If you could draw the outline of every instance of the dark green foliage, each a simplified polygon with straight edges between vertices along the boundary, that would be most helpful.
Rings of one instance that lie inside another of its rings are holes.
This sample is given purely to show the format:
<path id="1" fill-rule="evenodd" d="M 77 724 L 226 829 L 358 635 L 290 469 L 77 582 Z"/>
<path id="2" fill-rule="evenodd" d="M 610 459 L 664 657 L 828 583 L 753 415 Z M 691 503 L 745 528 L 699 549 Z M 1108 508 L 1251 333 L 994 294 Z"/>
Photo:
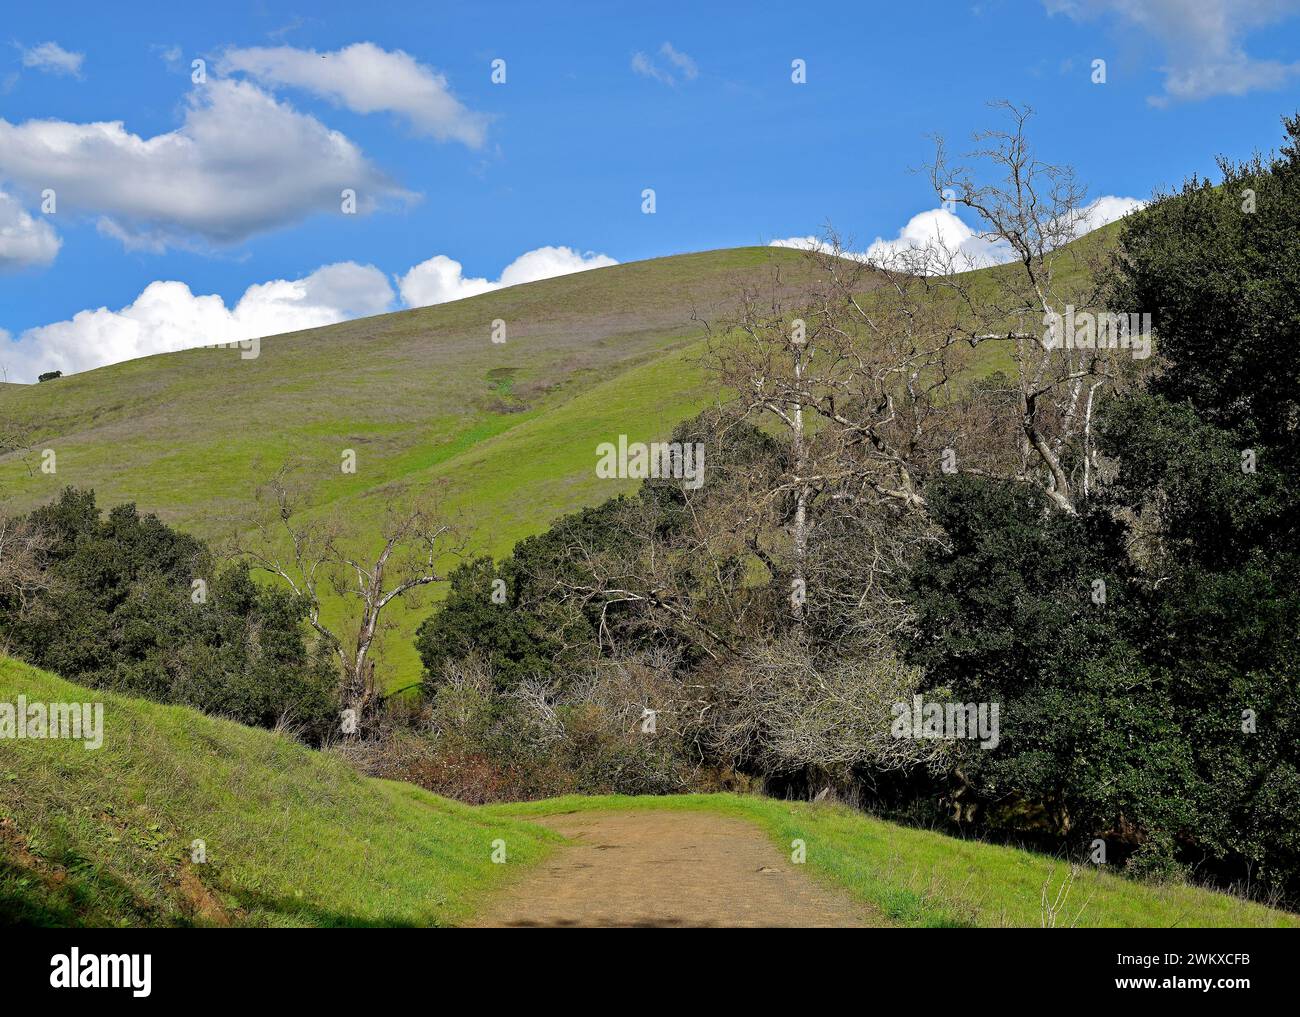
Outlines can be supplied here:
<path id="1" fill-rule="evenodd" d="M 1123 528 L 1107 513 L 1089 510 L 1076 517 L 1049 513 L 1044 497 L 1034 488 L 957 476 L 929 487 L 928 500 L 947 540 L 921 558 L 914 575 L 914 602 L 918 615 L 911 659 L 926 666 L 928 686 L 937 694 L 963 702 L 999 703 L 1001 743 L 992 751 L 963 743 L 962 776 L 993 809 L 993 822 L 1047 829 L 1057 834 L 1076 828 L 1123 842 L 1152 827 L 1180 826 L 1188 819 L 1179 804 L 1192 777 L 1165 683 L 1149 672 L 1124 637 L 1144 609 L 1144 598 L 1125 556 Z"/>
<path id="2" fill-rule="evenodd" d="M 1239 167 L 1223 164 L 1224 182 L 1215 189 L 1195 181 L 1136 220 L 1124 235 L 1126 258 L 1117 263 L 1111 285 L 1117 299 L 1146 302 L 1155 313 L 1158 349 L 1169 364 L 1144 396 L 1116 407 L 1105 423 L 1106 451 L 1123 459 L 1121 498 L 1135 509 L 1141 528 L 1151 536 L 1151 565 L 1161 592 L 1140 635 L 1145 656 L 1166 674 L 1205 795 L 1197 804 L 1195 839 L 1213 859 L 1237 859 L 1255 882 L 1296 893 L 1300 880 L 1300 688 L 1295 679 L 1300 663 L 1300 365 L 1300 117 L 1285 121 L 1288 138 L 1280 157 Z M 1254 212 L 1242 211 L 1245 190 L 1254 190 Z M 1243 712 L 1250 710 L 1256 730 L 1243 732 Z M 1254 469 L 1243 469 L 1243 451 L 1250 450 Z"/>
<path id="3" fill-rule="evenodd" d="M 547 531 L 521 541 L 499 566 L 482 557 L 453 571 L 448 597 L 418 631 L 416 645 L 426 669 L 426 692 L 436 688 L 444 664 L 475 654 L 489 664 L 500 687 L 508 689 L 527 677 L 561 675 L 567 667 L 613 649 L 625 654 L 652 648 L 674 652 L 690 665 L 705 654 L 700 644 L 726 642 L 732 619 L 726 600 L 770 600 L 768 590 L 744 591 L 746 556 L 735 549 L 718 550 L 710 560 L 691 544 L 692 529 L 715 500 L 733 496 L 757 470 L 774 468 L 775 443 L 753 427 L 735 427 L 725 436 L 725 453 L 720 452 L 721 440 L 704 419 L 695 419 L 677 427 L 671 440 L 707 444 L 705 484 L 689 506 L 678 482 L 649 479 L 633 497 L 618 497 L 560 518 Z M 494 582 L 504 582 L 505 603 L 493 602 Z M 684 614 L 699 621 L 694 626 L 677 624 Z"/>
<path id="4" fill-rule="evenodd" d="M 1077 666 L 1108 640 L 1116 625 L 1116 616 L 1133 610 L 1135 593 L 1123 552 L 1123 528 L 1107 514 L 1089 511 L 1077 517 L 1048 513 L 1045 497 L 1035 487 L 997 483 L 960 475 L 940 479 L 926 491 L 935 521 L 946 531 L 945 545 L 929 550 L 914 577 L 914 605 L 921 619 L 912 657 L 927 668 L 930 683 L 982 699 L 1014 694 Z M 1104 583 L 1105 604 L 1094 603 L 1095 583 Z"/>
<path id="5" fill-rule="evenodd" d="M 416 645 L 426 669 L 426 684 L 436 685 L 443 663 L 476 653 L 491 664 L 500 687 L 511 688 L 524 678 L 552 674 L 592 653 L 600 630 L 629 648 L 636 648 L 656 635 L 645 602 L 607 597 L 600 563 L 624 563 L 630 574 L 643 545 L 640 537 L 649 530 L 656 539 L 666 539 L 681 522 L 680 509 L 662 488 L 648 483 L 637 498 L 616 498 L 561 518 L 542 534 L 522 540 L 499 567 L 484 557 L 455 569 L 447 598 L 418 631 Z M 492 601 L 495 579 L 505 582 L 505 604 Z"/>
<path id="6" fill-rule="evenodd" d="M 593 639 L 599 619 L 562 596 L 566 579 L 581 583 L 580 569 L 572 558 L 579 547 L 593 554 L 632 554 L 627 535 L 619 521 L 627 500 L 615 499 L 561 518 L 546 532 L 522 541 L 499 567 L 486 556 L 460 566 L 451 574 L 449 594 L 436 612 L 418 630 L 416 642 L 430 688 L 438 683 L 443 664 L 476 653 L 490 665 L 501 688 L 511 688 L 524 678 L 550 674 L 569 658 L 568 649 L 584 649 Z M 492 599 L 497 579 L 504 583 L 504 604 Z"/>
<path id="7" fill-rule="evenodd" d="M 1001 704 L 1001 742 L 992 752 L 964 743 L 959 776 L 985 806 L 990 826 L 1068 834 L 1077 850 L 1094 837 L 1105 838 L 1114 862 L 1134 851 L 1135 867 L 1155 874 L 1197 864 L 1203 873 L 1294 892 L 1300 863 L 1295 826 L 1277 818 L 1300 815 L 1300 701 L 1293 678 L 1299 665 L 1300 599 L 1269 567 L 1263 552 L 1237 570 L 1216 572 L 1166 559 L 1156 579 L 1133 574 L 1112 516 L 1093 511 L 1078 518 L 1049 515 L 1025 490 L 957 477 L 929 491 L 931 503 L 947 537 L 947 545 L 924 556 L 915 571 L 918 624 L 911 655 L 926 666 L 930 688 L 943 698 Z M 1106 605 L 1092 604 L 1087 592 L 1091 576 L 1106 578 Z M 1255 732 L 1242 731 L 1245 710 L 1258 719 Z"/>
<path id="8" fill-rule="evenodd" d="M 256 585 L 243 565 L 218 570 L 211 551 L 198 539 L 171 529 L 152 515 L 140 516 L 132 504 L 118 505 L 101 518 L 93 493 L 69 488 L 55 501 L 33 512 L 29 519 L 35 534 L 43 540 L 40 558 L 47 589 L 20 613 L 17 603 L 6 603 L 0 615 L 0 630 L 10 650 L 30 662 L 81 683 L 169 703 L 182 703 L 252 724 L 271 726 L 284 719 L 313 735 L 323 734 L 333 718 L 335 678 L 327 661 L 310 653 L 303 639 L 304 607 L 286 591 Z M 206 583 L 204 595 L 195 598 L 195 580 Z"/>
<path id="9" fill-rule="evenodd" d="M 1173 403 L 1190 402 L 1207 422 L 1271 446 L 1290 445 L 1288 462 L 1295 463 L 1297 429 L 1300 425 L 1300 357 L 1296 356 L 1300 335 L 1300 117 L 1284 120 L 1288 140 L 1279 158 L 1242 165 L 1221 164 L 1224 179 L 1217 185 L 1193 177 L 1178 194 L 1163 199 L 1128 221 L 1123 235 L 1122 254 L 1108 283 L 1113 308 L 1153 314 L 1157 351 L 1170 367 L 1152 384 L 1152 392 Z M 1254 211 L 1243 211 L 1250 198 L 1252 191 Z"/>
<path id="10" fill-rule="evenodd" d="M 1288 120 L 1289 145 L 1278 160 L 1225 169 L 1220 186 L 1197 180 L 1129 220 L 1107 285 L 1114 310 L 1152 313 L 1162 366 L 1144 392 L 1106 402 L 1098 424 L 1103 453 L 1118 463 L 1118 477 L 1079 518 L 1049 514 L 1025 492 L 971 480 L 944 481 L 927 492 L 948 545 L 923 557 L 914 574 L 919 622 L 912 656 L 926 665 L 929 682 L 961 698 L 1003 702 L 1002 743 L 994 752 L 967 751 L 961 771 L 996 825 L 1043 821 L 1080 839 L 1099 836 L 1123 848 L 1135 873 L 1159 877 L 1190 871 L 1289 895 L 1300 894 L 1300 588 L 1300 359 L 1296 352 L 1300 331 L 1300 121 Z M 1094 576 L 1107 580 L 1107 606 L 1091 610 L 1083 587 Z M 1247 188 L 1255 192 L 1255 212 L 1243 211 Z"/>
<path id="11" fill-rule="evenodd" d="M 550 673 L 555 663 L 563 657 L 566 630 L 574 641 L 590 638 L 589 627 L 578 612 L 567 611 L 536 597 L 527 573 L 518 565 L 518 556 L 526 542 L 498 569 L 489 557 L 479 558 L 456 568 L 451 574 L 449 593 L 439 608 L 417 631 L 416 646 L 424 665 L 430 690 L 438 683 L 444 664 L 476 652 L 489 663 L 501 687 L 509 687 L 529 676 Z M 493 599 L 497 579 L 504 583 L 504 603 Z"/>

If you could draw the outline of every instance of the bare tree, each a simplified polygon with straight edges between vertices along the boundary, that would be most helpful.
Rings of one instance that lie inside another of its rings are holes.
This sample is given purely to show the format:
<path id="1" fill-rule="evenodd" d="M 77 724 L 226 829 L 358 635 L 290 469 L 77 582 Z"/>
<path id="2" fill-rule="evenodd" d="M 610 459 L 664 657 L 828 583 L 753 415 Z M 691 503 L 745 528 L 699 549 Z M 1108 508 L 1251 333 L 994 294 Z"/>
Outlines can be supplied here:
<path id="1" fill-rule="evenodd" d="M 717 754 L 734 763 L 759 762 L 766 773 L 786 773 L 810 767 L 847 779 L 860 767 L 880 772 L 939 765 L 952 756 L 949 742 L 893 737 L 894 705 L 909 701 L 920 686 L 921 672 L 884 653 L 869 658 L 843 657 L 838 652 L 820 657 L 798 633 L 774 641 L 754 644 L 720 670 L 715 687 L 709 739 Z"/>
<path id="2" fill-rule="evenodd" d="M 26 422 L 11 416 L 0 417 L 0 458 L 12 457 L 23 464 L 30 476 L 32 472 L 31 458 L 34 451 L 34 440 L 31 426 Z"/>
<path id="3" fill-rule="evenodd" d="M 826 244 L 808 255 L 816 264 L 816 281 L 792 305 L 754 290 L 743 294 L 737 317 L 712 336 L 706 362 L 722 391 L 735 394 L 728 408 L 737 420 L 771 421 L 783 435 L 788 452 L 785 470 L 766 491 L 764 519 L 769 517 L 788 534 L 788 547 L 779 550 L 782 562 L 766 561 L 777 576 L 789 575 L 791 613 L 796 622 L 803 622 L 813 556 L 811 546 L 821 519 L 846 512 L 861 514 L 873 506 L 889 505 L 912 511 L 926 507 L 922 490 L 925 476 L 936 467 L 947 430 L 940 421 L 954 415 L 952 400 L 941 396 L 949 381 L 949 365 L 943 354 L 955 342 L 944 309 L 914 292 L 915 287 L 934 288 L 915 253 L 903 252 L 886 265 L 846 256 L 838 238 L 829 234 Z"/>
<path id="4" fill-rule="evenodd" d="M 1136 336 L 1103 336 L 1100 322 L 1089 344 L 1076 345 L 1062 330 L 1073 311 L 1097 310 L 1097 247 L 1072 243 L 1089 225 L 1085 191 L 1070 168 L 1043 163 L 1035 156 L 1025 130 L 1033 110 L 1000 101 L 992 105 L 1010 116 L 1011 129 L 976 133 L 976 149 L 968 155 L 995 169 L 997 179 L 986 183 L 966 167 L 951 160 L 940 138 L 930 173 L 935 191 L 947 200 L 976 213 L 982 227 L 981 237 L 1006 247 L 1015 269 L 993 274 L 993 292 L 983 294 L 979 318 L 987 327 L 971 337 L 974 343 L 995 342 L 1009 346 L 1018 381 L 1019 469 L 1012 477 L 1039 483 L 1057 510 L 1073 514 L 1092 486 L 1097 463 L 1092 422 L 1099 391 L 1136 372 L 1132 350 L 1117 341 Z"/>
<path id="5" fill-rule="evenodd" d="M 293 481 L 294 465 L 282 466 L 257 493 L 257 501 L 267 510 L 256 520 L 249 536 L 232 536 L 228 550 L 284 581 L 295 596 L 305 603 L 308 621 L 330 650 L 339 664 L 341 702 L 361 722 L 378 702 L 373 653 L 385 623 L 384 612 L 394 601 L 447 578 L 438 562 L 457 551 L 452 528 L 439 514 L 434 498 L 427 494 L 404 503 L 396 490 L 389 495 L 379 535 L 380 549 L 372 556 L 362 556 L 353 549 L 365 543 L 365 538 L 348 532 L 337 519 L 313 517 L 306 512 L 301 493 Z M 322 590 L 329 590 L 350 606 L 345 628 L 328 626 L 322 616 Z"/>
<path id="6" fill-rule="evenodd" d="M 700 492 L 681 491 L 686 507 L 685 524 L 680 532 L 664 533 L 658 508 L 642 498 L 629 499 L 618 506 L 618 531 L 635 538 L 614 549 L 565 520 L 558 525 L 567 543 L 559 567 L 533 578 L 559 600 L 595 617 L 598 650 L 615 655 L 621 653 L 620 635 L 632 635 L 635 641 L 684 635 L 712 659 L 733 648 L 734 626 L 744 608 L 736 603 L 743 577 L 720 544 L 720 534 Z"/>
<path id="7" fill-rule="evenodd" d="M 707 362 L 736 419 L 765 419 L 786 436 L 789 466 L 768 493 L 789 536 L 788 557 L 792 586 L 801 593 L 810 581 L 810 543 L 823 522 L 848 513 L 861 519 L 893 508 L 926 516 L 925 484 L 939 473 L 960 471 L 1038 486 L 1055 510 L 1073 515 L 1097 482 L 1094 414 L 1100 393 L 1140 370 L 1130 347 L 1094 331 L 1092 344 L 1068 342 L 1063 329 L 1074 310 L 1099 309 L 1093 271 L 1099 260 L 1097 244 L 1071 243 L 1088 224 L 1084 192 L 1070 170 L 1041 162 L 1032 153 L 1025 130 L 1031 111 L 998 102 L 1011 121 L 1010 129 L 977 133 L 971 154 L 981 174 L 953 161 L 940 139 L 929 177 L 946 208 L 965 207 L 979 219 L 978 239 L 1006 265 L 984 262 L 941 232 L 918 246 L 884 245 L 857 254 L 832 231 L 808 251 L 817 281 L 791 303 L 780 288 L 743 293 L 737 317 L 712 334 Z M 892 550 L 882 546 L 875 558 L 888 561 Z M 793 617 L 803 617 L 796 597 Z M 1000 371 L 986 378 L 990 362 Z"/>
<path id="8" fill-rule="evenodd" d="M 41 594 L 46 593 L 52 588 L 53 580 L 45 564 L 44 554 L 49 545 L 49 538 L 37 530 L 26 519 L 0 512 L 0 596 L 12 598 L 15 608 L 14 616 L 20 622 L 29 617 Z M 0 648 L 0 652 L 9 653 L 9 643 L 7 639 Z"/>

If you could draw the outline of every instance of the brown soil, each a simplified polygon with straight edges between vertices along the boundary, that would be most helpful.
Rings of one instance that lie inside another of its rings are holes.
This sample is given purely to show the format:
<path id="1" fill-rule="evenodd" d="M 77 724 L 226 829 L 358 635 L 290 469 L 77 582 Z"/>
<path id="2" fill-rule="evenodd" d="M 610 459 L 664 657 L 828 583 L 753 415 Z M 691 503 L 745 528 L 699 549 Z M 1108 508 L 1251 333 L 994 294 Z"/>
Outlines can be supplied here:
<path id="1" fill-rule="evenodd" d="M 178 882 L 180 891 L 192 913 L 190 917 L 196 917 L 208 925 L 227 926 L 231 924 L 231 916 L 216 894 L 199 879 L 191 867 L 185 866 L 181 870 Z"/>
<path id="2" fill-rule="evenodd" d="M 648 810 L 631 812 L 576 812 L 538 820 L 573 841 L 491 902 L 473 924 L 480 927 L 852 927 L 885 924 L 880 916 L 815 882 L 774 845 L 764 832 L 742 820 L 691 812 Z"/>

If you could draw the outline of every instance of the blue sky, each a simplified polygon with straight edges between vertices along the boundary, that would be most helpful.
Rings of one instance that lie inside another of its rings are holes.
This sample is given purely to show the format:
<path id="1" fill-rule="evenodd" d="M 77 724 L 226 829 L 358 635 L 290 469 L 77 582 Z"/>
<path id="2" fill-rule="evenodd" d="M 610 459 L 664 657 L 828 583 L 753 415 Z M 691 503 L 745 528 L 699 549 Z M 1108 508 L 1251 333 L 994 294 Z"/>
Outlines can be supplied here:
<path id="1" fill-rule="evenodd" d="M 12 4 L 0 40 L 0 361 L 11 380 L 31 381 L 40 369 L 80 370 L 128 357 L 440 300 L 590 265 L 807 236 L 829 222 L 864 247 L 938 205 L 918 173 L 938 132 L 955 144 L 998 120 L 985 104 L 1001 97 L 1036 108 L 1031 134 L 1041 157 L 1074 166 L 1092 195 L 1143 198 L 1193 172 L 1212 173 L 1216 154 L 1241 158 L 1279 143 L 1281 116 L 1300 109 L 1300 3 L 1278 0 L 1063 0 L 950 4 L 773 4 L 265 3 Z M 358 214 L 341 213 L 341 187 L 357 191 Z M 806 60 L 806 83 L 791 82 L 792 60 Z M 656 214 L 642 214 L 643 189 L 655 189 Z M 494 59 L 505 60 L 506 83 L 491 81 Z M 206 61 L 206 81 L 192 82 L 193 60 Z M 1105 83 L 1092 82 L 1095 59 L 1105 60 Z M 55 211 L 42 211 L 45 190 L 54 189 Z"/>

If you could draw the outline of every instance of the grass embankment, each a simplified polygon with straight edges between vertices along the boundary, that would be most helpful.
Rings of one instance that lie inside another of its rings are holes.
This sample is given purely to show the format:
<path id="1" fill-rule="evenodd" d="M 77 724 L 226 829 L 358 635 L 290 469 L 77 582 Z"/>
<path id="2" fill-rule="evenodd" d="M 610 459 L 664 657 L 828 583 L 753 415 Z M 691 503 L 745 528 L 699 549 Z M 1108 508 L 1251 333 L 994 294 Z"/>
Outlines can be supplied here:
<path id="1" fill-rule="evenodd" d="M 1064 862 L 1030 852 L 897 825 L 839 806 L 792 802 L 737 795 L 686 795 L 664 798 L 612 796 L 587 797 L 573 796 L 538 802 L 485 807 L 483 811 L 494 816 L 523 818 L 592 809 L 619 810 L 648 808 L 697 810 L 742 818 L 759 824 L 787 854 L 794 839 L 804 840 L 810 874 L 876 908 L 895 923 L 905 926 L 1041 926 L 1043 885 L 1053 903 L 1070 869 Z M 1300 916 L 1250 903 L 1233 896 L 1183 884 L 1150 886 L 1087 867 L 1074 880 L 1055 923 L 1059 927 L 1300 927 Z"/>
<path id="2" fill-rule="evenodd" d="M 693 795 L 664 798 L 603 796 L 475 808 L 451 802 L 409 785 L 360 777 L 342 759 L 306 748 L 286 737 L 168 706 L 87 689 L 12 660 L 0 658 L 0 702 L 104 702 L 104 745 L 95 751 L 68 740 L 0 740 L 0 922 L 54 925 L 448 925 L 468 921 L 488 894 L 521 874 L 559 844 L 559 836 L 526 820 L 536 816 L 587 809 L 692 809 L 745 819 L 761 826 L 784 852 L 796 837 L 805 841 L 810 874 L 866 902 L 900 925 L 1040 925 L 1043 884 L 1055 895 L 1067 867 L 1041 855 L 895 825 L 838 807 L 729 795 Z M 1298 926 L 1300 917 L 1182 884 L 1154 888 L 1088 869 L 1075 882 L 1058 922 L 1086 926 Z M 190 859 L 194 840 L 204 841 L 207 860 L 197 865 Z M 505 841 L 506 865 L 492 863 L 497 840 Z"/>
<path id="3" fill-rule="evenodd" d="M 95 751 L 67 740 L 0 740 L 0 924 L 85 925 L 449 925 L 464 920 L 487 891 L 544 854 L 557 838 L 542 828 L 447 801 L 412 786 L 360 777 L 346 762 L 283 737 L 181 709 L 89 690 L 11 660 L 0 658 L 0 701 L 104 702 L 104 745 Z M 507 865 L 492 864 L 492 843 L 505 840 Z M 205 841 L 207 862 L 191 862 L 193 841 Z"/>

